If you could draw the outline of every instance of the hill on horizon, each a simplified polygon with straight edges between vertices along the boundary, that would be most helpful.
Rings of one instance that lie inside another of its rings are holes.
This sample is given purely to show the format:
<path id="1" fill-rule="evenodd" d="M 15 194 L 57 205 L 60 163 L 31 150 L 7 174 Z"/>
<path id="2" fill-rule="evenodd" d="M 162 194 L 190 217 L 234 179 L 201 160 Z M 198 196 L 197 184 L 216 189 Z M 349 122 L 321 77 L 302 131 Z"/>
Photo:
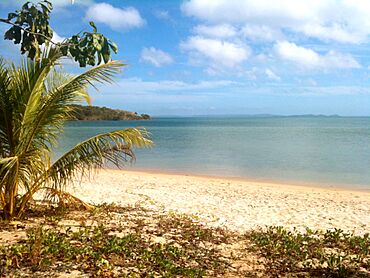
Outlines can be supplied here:
<path id="1" fill-rule="evenodd" d="M 136 112 L 132 112 L 124 110 L 118 109 L 113 109 L 105 107 L 91 106 L 74 105 L 75 109 L 74 117 L 78 120 L 83 121 L 106 120 L 148 120 L 152 118 L 147 114 L 139 114 Z"/>

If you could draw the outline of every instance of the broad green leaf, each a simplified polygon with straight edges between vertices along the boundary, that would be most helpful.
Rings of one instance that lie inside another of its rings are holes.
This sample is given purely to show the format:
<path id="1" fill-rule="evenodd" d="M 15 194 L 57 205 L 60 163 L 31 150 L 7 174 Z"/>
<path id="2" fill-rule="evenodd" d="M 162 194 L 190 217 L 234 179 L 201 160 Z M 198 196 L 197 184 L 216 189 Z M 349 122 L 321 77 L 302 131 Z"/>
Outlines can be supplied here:
<path id="1" fill-rule="evenodd" d="M 29 2 L 25 3 L 20 10 L 8 14 L 8 19 L 0 19 L 0 21 L 17 25 L 12 27 L 4 33 L 4 39 L 13 41 L 16 44 L 20 44 L 21 54 L 26 54 L 31 59 L 38 59 L 42 51 L 53 37 L 53 31 L 49 23 L 50 13 L 53 7 L 51 1 L 44 0 L 36 4 Z M 103 59 L 105 63 L 111 60 L 111 51 L 116 54 L 118 50 L 117 45 L 101 34 L 97 32 L 97 28 L 94 22 L 89 23 L 93 29 L 93 33 L 83 31 L 83 35 L 77 34 L 62 42 L 57 43 L 57 44 L 64 56 L 70 56 L 83 67 L 87 65 L 95 65 L 97 60 L 99 65 Z"/>

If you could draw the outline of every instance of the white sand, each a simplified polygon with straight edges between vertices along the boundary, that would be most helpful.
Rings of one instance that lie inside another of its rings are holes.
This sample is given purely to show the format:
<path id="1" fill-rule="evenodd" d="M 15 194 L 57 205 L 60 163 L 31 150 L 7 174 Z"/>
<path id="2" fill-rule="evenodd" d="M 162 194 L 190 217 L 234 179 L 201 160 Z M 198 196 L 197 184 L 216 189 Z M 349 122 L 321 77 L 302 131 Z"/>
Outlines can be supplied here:
<path id="1" fill-rule="evenodd" d="M 116 203 L 122 205 L 139 203 L 150 208 L 196 215 L 210 225 L 223 226 L 243 232 L 252 228 L 274 225 L 289 227 L 320 229 L 339 228 L 357 233 L 370 232 L 370 192 L 338 189 L 296 186 L 280 184 L 253 182 L 241 180 L 166 174 L 113 170 L 104 170 L 99 172 L 89 180 L 84 180 L 80 186 L 76 186 L 72 192 L 85 201 L 96 203 Z"/>

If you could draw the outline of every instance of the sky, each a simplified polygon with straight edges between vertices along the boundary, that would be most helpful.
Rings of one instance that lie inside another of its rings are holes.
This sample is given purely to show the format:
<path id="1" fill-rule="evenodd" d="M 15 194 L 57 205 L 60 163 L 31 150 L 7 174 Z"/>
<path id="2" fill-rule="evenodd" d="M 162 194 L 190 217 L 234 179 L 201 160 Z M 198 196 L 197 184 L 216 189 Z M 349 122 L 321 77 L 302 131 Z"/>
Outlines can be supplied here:
<path id="1" fill-rule="evenodd" d="M 54 40 L 61 40 L 81 31 L 90 31 L 89 21 L 94 21 L 101 32 L 119 45 L 119 53 L 112 58 L 124 61 L 127 65 L 114 84 L 100 87 L 99 92 L 91 91 L 94 105 L 130 110 L 153 115 L 235 115 L 272 114 L 284 115 L 313 114 L 356 116 L 370 116 L 370 1 L 366 0 L 163 0 L 73 0 L 54 0 L 51 24 L 55 32 Z M 8 41 L 0 40 L 0 54 L 9 60 L 19 58 L 18 48 Z M 0 17 L 6 17 L 7 13 L 15 10 L 26 1 L 0 0 Z M 75 73 L 79 71 L 78 66 L 68 63 L 65 69 Z M 8 27 L 0 24 L 0 31 L 4 32 Z"/>

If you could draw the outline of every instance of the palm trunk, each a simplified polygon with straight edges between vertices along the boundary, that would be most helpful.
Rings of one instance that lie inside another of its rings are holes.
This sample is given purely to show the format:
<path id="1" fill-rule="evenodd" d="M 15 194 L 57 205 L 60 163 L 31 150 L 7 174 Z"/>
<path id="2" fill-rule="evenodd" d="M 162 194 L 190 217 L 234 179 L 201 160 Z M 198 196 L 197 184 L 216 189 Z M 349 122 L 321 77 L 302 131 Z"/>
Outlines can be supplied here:
<path id="1" fill-rule="evenodd" d="M 21 217 L 25 209 L 27 204 L 31 198 L 32 196 L 33 195 L 29 193 L 29 192 L 22 196 L 22 197 L 20 201 L 19 209 L 18 210 L 17 217 Z"/>
<path id="2" fill-rule="evenodd" d="M 8 192 L 8 193 L 5 199 L 4 213 L 4 217 L 7 221 L 8 220 L 14 217 L 15 207 L 15 202 L 17 186 L 12 186 Z"/>
<path id="3" fill-rule="evenodd" d="M 19 166 L 19 162 L 17 159 L 17 162 L 15 166 L 12 170 L 13 170 L 11 177 L 8 181 L 7 185 L 5 188 L 5 199 L 4 214 L 4 218 L 8 220 L 13 218 L 15 216 L 16 206 L 16 199 L 18 192 L 18 180 Z"/>
<path id="4" fill-rule="evenodd" d="M 13 218 L 15 213 L 16 207 L 16 199 L 18 191 L 18 182 L 15 174 L 14 176 L 15 178 L 10 179 L 7 184 L 5 188 L 5 199 L 4 210 L 3 215 L 4 213 L 4 218 L 8 220 Z M 16 171 L 17 175 L 18 171 Z"/>

